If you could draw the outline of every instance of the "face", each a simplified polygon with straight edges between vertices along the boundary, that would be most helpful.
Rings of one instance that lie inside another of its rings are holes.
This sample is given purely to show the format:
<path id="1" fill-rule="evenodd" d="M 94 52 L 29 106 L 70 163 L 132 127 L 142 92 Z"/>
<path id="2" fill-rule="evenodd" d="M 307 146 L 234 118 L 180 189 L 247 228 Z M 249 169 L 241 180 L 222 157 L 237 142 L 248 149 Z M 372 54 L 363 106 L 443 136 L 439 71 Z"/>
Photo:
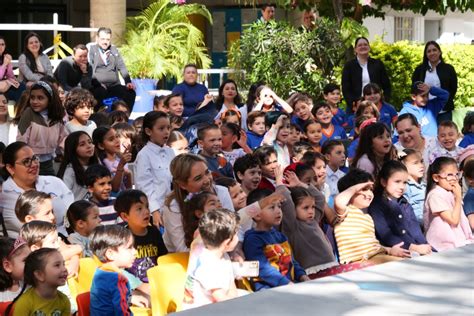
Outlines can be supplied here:
<path id="1" fill-rule="evenodd" d="M 87 65 L 88 60 L 87 56 L 88 54 L 88 50 L 86 49 L 76 49 L 76 51 L 74 53 L 74 61 L 79 65 Z"/>
<path id="2" fill-rule="evenodd" d="M 237 95 L 237 90 L 235 84 L 234 84 L 230 82 L 225 84 L 222 92 L 224 99 L 229 100 L 234 100 L 234 99 Z"/>
<path id="3" fill-rule="evenodd" d="M 121 146 L 119 136 L 115 129 L 111 128 L 105 135 L 103 140 L 102 143 L 99 143 L 99 148 L 110 154 L 117 154 L 121 152 Z"/>
<path id="4" fill-rule="evenodd" d="M 232 148 L 233 143 L 237 141 L 237 136 L 233 134 L 231 130 L 225 126 L 223 126 L 221 127 L 222 137 L 222 147 L 223 149 Z"/>
<path id="5" fill-rule="evenodd" d="M 426 93 L 414 95 L 411 95 L 412 101 L 413 99 L 413 104 L 417 106 L 422 107 L 426 106 L 429 99 L 429 94 L 428 92 Z"/>
<path id="6" fill-rule="evenodd" d="M 397 131 L 399 135 L 399 140 L 403 147 L 406 148 L 415 149 L 422 140 L 420 131 L 420 127 L 412 124 L 411 120 L 407 119 L 398 122 L 396 126 Z"/>
<path id="7" fill-rule="evenodd" d="M 17 249 L 10 258 L 4 259 L 3 266 L 6 272 L 8 272 L 14 281 L 18 281 L 23 280 L 24 274 L 25 259 L 31 252 L 28 246 L 24 245 Z"/>
<path id="8" fill-rule="evenodd" d="M 392 199 L 399 199 L 403 194 L 405 190 L 408 179 L 408 173 L 404 171 L 395 171 L 387 180 L 381 179 L 381 183 L 385 190 L 384 190 L 388 197 Z"/>
<path id="9" fill-rule="evenodd" d="M 383 134 L 376 137 L 372 139 L 372 148 L 374 152 L 377 156 L 384 156 L 388 153 L 389 153 L 392 147 L 392 142 L 391 138 L 390 133 L 385 130 Z"/>
<path id="10" fill-rule="evenodd" d="M 197 79 L 197 69 L 193 67 L 188 67 L 184 69 L 184 71 L 183 78 L 186 83 L 192 85 L 196 83 Z"/>
<path id="11" fill-rule="evenodd" d="M 360 209 L 366 209 L 370 205 L 372 201 L 374 196 L 373 191 L 373 187 L 372 185 L 368 185 L 368 186 L 354 195 L 350 202 L 351 204 Z"/>
<path id="12" fill-rule="evenodd" d="M 1 56 L 4 52 L 6 47 L 6 43 L 5 43 L 4 39 L 0 39 L 0 54 Z"/>
<path id="13" fill-rule="evenodd" d="M 372 106 L 368 106 L 370 107 L 367 107 L 363 110 L 362 115 L 367 117 L 367 119 L 377 118 L 376 117 L 376 115 L 373 107 Z"/>
<path id="14" fill-rule="evenodd" d="M 301 140 L 301 134 L 300 130 L 294 127 L 295 126 L 290 126 L 290 130 L 289 135 L 287 142 L 287 145 L 292 146 Z"/>
<path id="15" fill-rule="evenodd" d="M 296 103 L 294 107 L 294 114 L 300 119 L 305 121 L 311 118 L 311 110 L 312 106 L 306 102 L 300 101 Z"/>
<path id="16" fill-rule="evenodd" d="M 184 109 L 184 104 L 181 96 L 177 96 L 172 98 L 171 98 L 168 103 L 169 103 L 169 114 L 177 115 L 178 116 L 182 116 Z"/>
<path id="17" fill-rule="evenodd" d="M 315 20 L 315 15 L 313 11 L 305 11 L 303 14 L 303 24 L 304 24 L 306 28 L 312 28 Z"/>
<path id="18" fill-rule="evenodd" d="M 60 243 L 58 233 L 57 231 L 52 231 L 43 239 L 41 248 L 48 248 L 59 249 L 60 245 Z"/>
<path id="19" fill-rule="evenodd" d="M 233 204 L 235 210 L 239 210 L 244 207 L 246 206 L 246 201 L 247 195 L 242 189 L 241 185 L 237 182 L 235 185 L 229 188 L 229 191 Z"/>
<path id="20" fill-rule="evenodd" d="M 148 204 L 148 201 L 146 197 L 141 197 L 139 202 L 132 205 L 129 211 L 129 214 L 122 213 L 121 215 L 126 222 L 127 222 L 129 226 L 132 230 L 137 229 L 142 229 L 147 227 L 150 223 L 150 212 Z"/>
<path id="21" fill-rule="evenodd" d="M 271 90 L 268 88 L 263 88 L 260 94 L 260 96 L 262 100 L 264 106 L 269 107 L 273 105 L 274 101 Z"/>
<path id="22" fill-rule="evenodd" d="M 452 127 L 440 126 L 438 128 L 438 140 L 443 147 L 448 150 L 454 150 L 456 146 L 456 142 L 459 136 L 459 134 L 456 129 Z"/>
<path id="23" fill-rule="evenodd" d="M 280 142 L 286 144 L 288 140 L 290 133 L 290 123 L 289 119 L 285 119 L 282 125 L 278 131 L 276 139 Z"/>
<path id="24" fill-rule="evenodd" d="M 333 115 L 329 107 L 322 107 L 318 109 L 316 113 L 316 119 L 322 124 L 330 124 L 333 117 Z"/>
<path id="25" fill-rule="evenodd" d="M 373 102 L 374 104 L 378 104 L 380 102 L 381 98 L 381 96 L 380 92 L 376 92 L 372 90 L 371 90 L 369 94 L 365 94 L 364 97 L 365 100 Z"/>
<path id="26" fill-rule="evenodd" d="M 298 204 L 296 207 L 296 216 L 298 220 L 306 222 L 311 222 L 314 218 L 316 209 L 315 206 L 315 202 L 314 198 L 308 196 L 298 200 Z"/>
<path id="27" fill-rule="evenodd" d="M 314 166 L 313 165 L 313 169 L 316 175 L 317 179 L 317 186 L 322 189 L 322 185 L 324 185 L 326 177 L 326 163 L 322 160 L 321 159 L 317 159 Z"/>
<path id="28" fill-rule="evenodd" d="M 264 117 L 259 117 L 254 120 L 250 127 L 250 130 L 258 135 L 263 135 L 265 132 L 265 124 Z"/>
<path id="29" fill-rule="evenodd" d="M 27 44 L 27 49 L 34 55 L 38 55 L 40 50 L 41 44 L 38 38 L 39 37 L 33 36 L 29 38 Z"/>
<path id="30" fill-rule="evenodd" d="M 201 147 L 202 149 L 207 155 L 214 156 L 221 152 L 222 148 L 222 132 L 218 129 L 210 129 L 206 131 L 203 139 L 198 141 L 198 143 Z"/>
<path id="31" fill-rule="evenodd" d="M 51 223 L 56 224 L 56 219 L 55 219 L 53 207 L 51 199 L 46 199 L 40 203 L 38 203 L 37 208 L 37 214 L 25 217 L 25 221 L 28 222 L 34 220 L 45 221 Z"/>
<path id="32" fill-rule="evenodd" d="M 101 222 L 100 215 L 98 207 L 94 206 L 92 206 L 89 210 L 87 217 L 85 221 L 83 221 L 85 234 L 86 232 L 87 236 L 89 236 L 95 228 L 99 226 Z"/>
<path id="33" fill-rule="evenodd" d="M 355 47 L 355 51 L 357 55 L 367 55 L 370 51 L 370 47 L 368 41 L 364 39 L 360 39 L 357 43 Z"/>
<path id="34" fill-rule="evenodd" d="M 318 185 L 318 180 L 315 174 L 314 170 L 311 169 L 303 173 L 300 177 L 300 181 L 305 184 L 307 185 L 311 185 L 310 184 L 320 187 Z"/>
<path id="35" fill-rule="evenodd" d="M 426 56 L 431 64 L 436 64 L 439 62 L 441 54 L 441 52 L 435 45 L 431 44 L 427 47 L 425 54 L 426 52 Z"/>
<path id="36" fill-rule="evenodd" d="M 275 178 L 275 171 L 278 167 L 278 162 L 276 154 L 272 153 L 265 159 L 265 163 L 261 166 L 262 175 L 268 178 L 273 179 Z"/>
<path id="37" fill-rule="evenodd" d="M 318 145 L 322 138 L 322 128 L 321 124 L 317 123 L 314 123 L 307 126 L 306 138 L 307 136 L 308 141 L 312 144 Z"/>
<path id="38" fill-rule="evenodd" d="M 35 275 L 38 280 L 52 287 L 56 287 L 60 286 L 65 285 L 67 280 L 68 274 L 65 264 L 64 258 L 59 251 L 55 251 L 46 257 L 47 262 L 45 266 L 43 271 L 36 271 Z"/>
<path id="39" fill-rule="evenodd" d="M 92 105 L 88 103 L 86 104 L 82 104 L 74 110 L 74 115 L 73 115 L 76 120 L 83 124 L 86 124 L 90 117 L 92 113 Z"/>
<path id="40" fill-rule="evenodd" d="M 116 250 L 110 249 L 106 251 L 106 255 L 108 260 L 114 263 L 117 267 L 122 269 L 131 267 L 135 261 L 136 255 L 136 250 L 134 247 L 134 242 L 133 237 L 131 237 L 125 245 L 119 246 Z"/>
<path id="41" fill-rule="evenodd" d="M 282 217 L 282 213 L 281 206 L 279 202 L 276 202 L 269 205 L 262 209 L 261 210 L 259 214 L 256 219 L 258 220 L 258 218 L 260 219 L 257 224 L 261 224 L 266 227 L 270 227 L 277 226 L 281 223 Z"/>
<path id="42" fill-rule="evenodd" d="M 345 149 L 343 145 L 338 145 L 333 147 L 331 151 L 326 156 L 327 161 L 330 166 L 336 167 L 338 168 L 344 166 L 346 158 L 345 153 Z"/>
<path id="43" fill-rule="evenodd" d="M 403 160 L 404 163 L 407 168 L 409 176 L 411 176 L 414 180 L 418 181 L 419 179 L 423 178 L 425 170 L 423 158 L 422 158 L 421 154 L 415 153 L 417 154 L 414 154 L 410 155 Z"/>
<path id="44" fill-rule="evenodd" d="M 156 111 L 160 111 L 165 113 L 169 113 L 169 107 L 168 107 L 164 105 L 164 101 L 160 101 L 158 104 L 154 105 L 153 110 Z"/>
<path id="45" fill-rule="evenodd" d="M 194 163 L 190 171 L 190 175 L 185 183 L 180 184 L 181 188 L 191 193 L 194 193 L 202 191 L 208 191 L 211 189 L 212 179 L 212 175 L 207 166 L 206 163 L 200 161 Z"/>
<path id="46" fill-rule="evenodd" d="M 226 117 L 225 118 L 223 123 L 232 123 L 237 125 L 240 126 L 241 124 L 239 120 L 239 117 L 236 115 L 230 115 Z"/>
<path id="47" fill-rule="evenodd" d="M 107 34 L 106 32 L 101 31 L 97 36 L 97 42 L 100 47 L 104 50 L 108 49 L 111 43 L 111 34 Z"/>
<path id="48" fill-rule="evenodd" d="M 176 156 L 183 153 L 188 153 L 189 151 L 188 145 L 189 146 L 187 139 L 181 139 L 172 143 L 170 146 L 173 149 Z"/>
<path id="49" fill-rule="evenodd" d="M 78 158 L 87 159 L 91 158 L 94 154 L 94 147 L 95 147 L 90 136 L 86 134 L 82 134 L 79 138 L 78 144 L 76 149 L 76 153 L 78 157 Z"/>
<path id="50" fill-rule="evenodd" d="M 432 179 L 433 177 L 433 181 L 446 190 L 450 191 L 454 191 L 456 185 L 461 177 L 459 174 L 459 170 L 455 164 L 449 164 L 442 167 L 440 172 L 437 174 L 433 174 Z"/>
<path id="51" fill-rule="evenodd" d="M 59 97 L 62 104 L 64 105 L 65 100 L 66 98 L 66 94 L 64 90 L 61 86 L 58 86 L 57 90 L 58 90 Z"/>
<path id="52" fill-rule="evenodd" d="M 33 111 L 36 112 L 40 112 L 46 110 L 48 107 L 49 100 L 45 92 L 42 88 L 40 89 L 31 90 L 30 97 L 30 105 Z"/>
<path id="53" fill-rule="evenodd" d="M 156 120 L 152 128 L 153 129 L 145 128 L 145 130 L 146 134 L 150 137 L 150 141 L 155 144 L 162 146 L 166 143 L 169 137 L 171 129 L 171 126 L 168 118 L 164 117 L 163 117 Z"/>
<path id="54" fill-rule="evenodd" d="M 243 174 L 243 176 L 239 171 L 238 176 L 242 184 L 242 187 L 248 191 L 246 192 L 249 192 L 256 189 L 258 186 L 261 180 L 262 174 L 262 172 L 259 166 L 255 166 L 257 167 L 247 169 Z"/>
<path id="55" fill-rule="evenodd" d="M 341 99 L 341 95 L 340 90 L 336 89 L 328 93 L 329 94 L 324 94 L 324 98 L 328 104 L 329 104 L 332 106 L 337 106 Z"/>
<path id="56" fill-rule="evenodd" d="M 16 156 L 15 165 L 7 165 L 8 171 L 12 176 L 15 182 L 25 184 L 31 185 L 35 183 L 39 174 L 39 161 L 38 157 L 34 155 L 33 151 L 30 147 L 26 146 L 17 151 Z"/>
<path id="57" fill-rule="evenodd" d="M 0 116 L 2 117 L 6 117 L 8 114 L 8 101 L 4 94 L 0 94 Z"/>
<path id="58" fill-rule="evenodd" d="M 210 194 L 206 201 L 204 207 L 204 213 L 217 209 L 222 207 L 221 203 L 217 196 L 213 194 L 211 196 Z"/>
<path id="59" fill-rule="evenodd" d="M 262 16 L 265 21 L 273 20 L 275 12 L 275 8 L 273 6 L 269 6 L 264 9 L 266 10 L 262 10 Z"/>
<path id="60" fill-rule="evenodd" d="M 88 188 L 89 192 L 91 192 L 94 198 L 95 198 L 100 201 L 105 201 L 109 199 L 112 188 L 111 181 L 112 181 L 111 177 L 107 176 L 96 180 L 93 186 Z"/>

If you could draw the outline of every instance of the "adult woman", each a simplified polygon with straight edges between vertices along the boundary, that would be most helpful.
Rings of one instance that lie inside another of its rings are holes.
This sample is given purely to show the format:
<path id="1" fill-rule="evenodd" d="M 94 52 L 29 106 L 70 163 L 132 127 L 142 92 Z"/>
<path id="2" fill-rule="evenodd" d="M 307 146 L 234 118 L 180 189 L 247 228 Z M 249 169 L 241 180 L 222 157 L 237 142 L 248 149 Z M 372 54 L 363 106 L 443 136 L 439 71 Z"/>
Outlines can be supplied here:
<path id="1" fill-rule="evenodd" d="M 5 94 L 0 92 L 0 141 L 5 145 L 7 145 L 15 141 L 16 141 L 17 133 L 18 130 L 16 125 L 13 124 L 8 112 L 8 103 L 7 98 Z"/>
<path id="2" fill-rule="evenodd" d="M 212 176 L 207 166 L 206 160 L 199 156 L 192 154 L 181 154 L 174 158 L 170 165 L 170 169 L 173 179 L 172 183 L 174 189 L 166 199 L 163 214 L 163 223 L 165 228 L 164 241 L 169 252 L 178 252 L 189 251 L 188 247 L 186 247 L 182 220 L 182 214 L 186 201 L 190 199 L 193 194 L 203 191 L 207 191 L 214 192 L 220 200 L 223 208 L 234 210 L 232 202 L 227 188 L 213 184 Z"/>
<path id="3" fill-rule="evenodd" d="M 19 79 L 29 86 L 38 81 L 45 75 L 53 76 L 52 67 L 48 56 L 43 53 L 42 54 L 43 48 L 39 35 L 33 32 L 29 32 L 25 38 L 24 45 L 24 52 L 18 57 L 19 69 Z"/>
<path id="4" fill-rule="evenodd" d="M 421 64 L 417 66 L 412 76 L 412 83 L 419 81 L 424 82 L 430 86 L 434 86 L 449 91 L 449 98 L 445 106 L 443 111 L 438 114 L 438 122 L 445 120 L 452 120 L 452 111 L 454 108 L 454 100 L 457 90 L 457 75 L 453 66 L 444 62 L 441 49 L 438 43 L 434 41 L 428 41 L 425 46 L 423 56 L 423 60 Z"/>
<path id="5" fill-rule="evenodd" d="M 38 191 L 49 193 L 53 196 L 53 208 L 59 232 L 66 233 L 62 223 L 67 209 L 74 200 L 73 194 L 60 179 L 52 176 L 39 176 L 39 159 L 28 145 L 22 142 L 15 142 L 7 146 L 3 154 L 4 171 L 5 175 L 8 179 L 3 183 L 2 190 L 0 194 L 0 204 L 3 208 L 3 214 L 5 225 L 7 232 L 10 237 L 17 238 L 21 225 L 15 214 L 15 206 L 18 196 L 25 191 L 34 189 Z"/>
<path id="6" fill-rule="evenodd" d="M 18 100 L 22 92 L 25 88 L 24 84 L 18 82 L 13 72 L 12 62 L 12 56 L 6 53 L 6 43 L 4 37 L 0 36 L 0 93 L 5 93 L 7 99 L 10 99 L 16 101 Z"/>
<path id="7" fill-rule="evenodd" d="M 173 94 L 177 93 L 181 95 L 183 99 L 184 107 L 183 117 L 190 117 L 196 110 L 198 103 L 202 102 L 205 96 L 209 93 L 207 88 L 204 85 L 197 83 L 197 66 L 193 64 L 189 64 L 185 66 L 183 74 L 183 82 L 175 86 L 172 91 Z"/>
<path id="8" fill-rule="evenodd" d="M 379 60 L 369 57 L 370 47 L 368 39 L 364 37 L 360 37 L 356 39 L 354 47 L 356 58 L 346 63 L 343 69 L 342 82 L 341 82 L 343 94 L 347 104 L 346 112 L 351 113 L 353 104 L 355 102 L 361 97 L 363 88 L 370 82 L 378 84 L 382 89 L 384 93 L 385 100 L 388 102 L 391 94 L 391 88 L 390 81 L 383 63 Z"/>
<path id="9" fill-rule="evenodd" d="M 228 79 L 223 82 L 219 88 L 218 92 L 218 96 L 216 100 L 216 108 L 218 112 L 215 119 L 220 119 L 222 114 L 228 110 L 234 110 L 240 113 L 240 109 L 239 109 L 242 105 L 242 100 L 240 95 L 238 89 L 237 85 L 235 81 L 231 79 Z"/>

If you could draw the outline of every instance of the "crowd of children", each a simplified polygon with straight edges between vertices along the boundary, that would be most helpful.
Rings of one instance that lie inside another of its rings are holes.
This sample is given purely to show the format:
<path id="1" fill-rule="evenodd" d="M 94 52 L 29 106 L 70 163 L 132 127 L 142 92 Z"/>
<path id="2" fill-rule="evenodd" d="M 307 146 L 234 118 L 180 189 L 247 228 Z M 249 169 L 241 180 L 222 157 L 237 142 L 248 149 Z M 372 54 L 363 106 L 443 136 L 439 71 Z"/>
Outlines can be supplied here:
<path id="1" fill-rule="evenodd" d="M 0 242 L 0 308 L 16 315 L 29 315 L 34 310 L 46 315 L 66 315 L 78 309 L 65 282 L 78 275 L 80 257 L 95 257 L 101 264 L 95 273 L 90 292 L 90 311 L 92 315 L 129 315 L 131 305 L 149 307 L 151 299 L 147 270 L 157 265 L 158 257 L 173 252 L 190 252 L 183 305 L 186 309 L 243 295 L 236 287 L 232 261 L 258 261 L 258 275 L 248 275 L 253 291 L 319 278 L 369 266 L 463 246 L 474 241 L 474 115 L 467 114 L 461 131 L 453 121 L 436 123 L 437 114 L 442 110 L 449 96 L 447 91 L 418 82 L 413 85 L 410 98 L 398 112 L 384 100 L 382 89 L 373 83 L 367 84 L 359 101 L 349 106 L 350 114 L 340 109 L 341 89 L 335 84 L 328 84 L 320 98 L 296 91 L 285 101 L 266 85 L 254 84 L 244 105 L 234 80 L 225 80 L 216 99 L 207 94 L 195 110 L 200 119 L 184 116 L 184 98 L 178 93 L 154 99 L 153 110 L 131 122 L 127 104 L 120 100 L 115 102 L 110 113 L 92 111 L 101 107 L 87 90 L 75 87 L 61 102 L 54 78 L 45 78 L 26 90 L 15 108 L 16 118 L 10 119 L 7 112 L 4 120 L 15 137 L 2 137 L 3 180 L 14 176 L 17 163 L 29 169 L 23 176 L 33 179 L 39 175 L 54 175 L 61 179 L 75 200 L 62 204 L 62 211 L 52 206 L 56 193 L 36 191 L 16 181 L 18 197 L 14 209 L 18 225 L 4 229 Z M 16 147 L 26 147 L 33 156 L 18 160 Z M 10 196 L 4 185 L 0 197 Z M 59 172 L 54 168 L 60 160 Z"/>

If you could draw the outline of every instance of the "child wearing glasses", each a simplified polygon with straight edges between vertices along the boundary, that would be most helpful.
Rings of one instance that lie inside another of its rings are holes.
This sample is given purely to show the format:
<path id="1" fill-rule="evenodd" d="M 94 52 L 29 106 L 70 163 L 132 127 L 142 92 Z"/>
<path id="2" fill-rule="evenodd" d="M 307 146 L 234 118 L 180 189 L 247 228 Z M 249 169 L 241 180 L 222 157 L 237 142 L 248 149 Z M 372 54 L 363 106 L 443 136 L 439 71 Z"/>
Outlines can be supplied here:
<path id="1" fill-rule="evenodd" d="M 463 210 L 462 199 L 462 191 L 459 182 L 460 177 L 458 167 L 455 159 L 448 157 L 438 157 L 430 166 L 428 170 L 427 181 L 427 193 L 424 208 L 424 222 L 426 234 L 426 238 L 429 244 L 439 251 L 460 247 L 473 242 L 474 240 L 468 220 Z"/>

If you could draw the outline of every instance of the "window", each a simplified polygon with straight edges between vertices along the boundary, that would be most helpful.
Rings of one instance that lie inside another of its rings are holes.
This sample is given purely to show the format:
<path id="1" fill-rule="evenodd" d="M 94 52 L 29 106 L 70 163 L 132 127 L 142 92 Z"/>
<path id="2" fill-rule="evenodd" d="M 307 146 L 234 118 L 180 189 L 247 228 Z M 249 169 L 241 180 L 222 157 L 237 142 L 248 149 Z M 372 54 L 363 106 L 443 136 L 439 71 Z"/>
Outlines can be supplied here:
<path id="1" fill-rule="evenodd" d="M 394 39 L 395 41 L 408 40 L 414 40 L 414 18 L 412 17 L 395 17 L 395 28 L 394 26 L 395 34 Z"/>

